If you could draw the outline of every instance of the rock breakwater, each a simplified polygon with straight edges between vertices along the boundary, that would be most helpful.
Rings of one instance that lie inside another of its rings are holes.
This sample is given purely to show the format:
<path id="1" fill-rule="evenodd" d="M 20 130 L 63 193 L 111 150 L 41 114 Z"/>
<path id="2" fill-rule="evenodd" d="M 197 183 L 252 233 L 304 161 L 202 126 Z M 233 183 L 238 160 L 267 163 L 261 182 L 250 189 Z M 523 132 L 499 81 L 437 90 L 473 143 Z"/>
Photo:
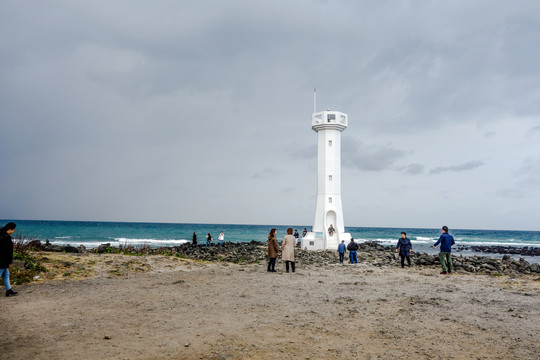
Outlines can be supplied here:
<path id="1" fill-rule="evenodd" d="M 222 261 L 243 264 L 267 262 L 267 244 L 262 242 L 226 243 L 222 246 L 213 245 L 208 247 L 203 245 L 194 246 L 190 244 L 184 244 L 180 246 L 155 248 L 127 246 L 114 247 L 109 244 L 102 244 L 94 249 L 87 249 L 82 245 L 78 247 L 53 245 L 48 242 L 43 244 L 36 240 L 29 243 L 29 247 L 36 251 L 51 251 L 77 253 L 91 252 L 96 253 L 118 253 L 128 255 L 164 255 L 206 261 Z M 485 256 L 465 256 L 452 254 L 452 258 L 455 272 L 498 274 L 517 274 L 540 273 L 540 264 L 532 264 L 521 258 L 517 260 L 505 255 L 501 260 Z M 359 243 L 357 255 L 359 263 L 367 263 L 376 267 L 400 266 L 399 257 L 394 251 L 394 247 L 382 245 L 376 242 Z M 335 251 L 327 250 L 320 250 L 316 251 L 296 249 L 295 256 L 298 266 L 306 265 L 319 266 L 338 265 L 338 256 Z M 410 257 L 414 266 L 425 267 L 435 267 L 440 265 L 438 255 L 423 253 L 415 253 Z"/>

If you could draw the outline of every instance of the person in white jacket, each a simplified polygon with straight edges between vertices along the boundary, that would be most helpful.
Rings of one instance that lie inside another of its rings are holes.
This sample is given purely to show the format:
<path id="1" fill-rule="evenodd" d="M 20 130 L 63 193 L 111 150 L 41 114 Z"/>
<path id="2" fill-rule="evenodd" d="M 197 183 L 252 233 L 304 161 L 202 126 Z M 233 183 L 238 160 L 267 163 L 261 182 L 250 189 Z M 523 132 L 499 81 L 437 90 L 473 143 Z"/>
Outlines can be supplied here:
<path id="1" fill-rule="evenodd" d="M 219 245 L 222 246 L 224 245 L 224 233 L 222 232 L 220 232 L 220 235 L 218 237 Z"/>
<path id="2" fill-rule="evenodd" d="M 287 231 L 287 235 L 285 235 L 283 240 L 281 249 L 282 251 L 282 260 L 285 261 L 286 267 L 286 272 L 289 273 L 289 263 L 291 264 L 293 274 L 295 271 L 295 264 L 294 251 L 296 244 L 296 240 L 293 235 L 293 229 L 288 227 Z"/>

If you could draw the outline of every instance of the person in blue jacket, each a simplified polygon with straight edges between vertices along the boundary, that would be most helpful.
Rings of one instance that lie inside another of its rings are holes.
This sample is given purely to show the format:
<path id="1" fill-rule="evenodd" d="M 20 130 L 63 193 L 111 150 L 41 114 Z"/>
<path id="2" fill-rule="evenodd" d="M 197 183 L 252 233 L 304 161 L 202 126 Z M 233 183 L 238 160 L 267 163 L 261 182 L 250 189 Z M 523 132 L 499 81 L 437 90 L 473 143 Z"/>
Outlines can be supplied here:
<path id="1" fill-rule="evenodd" d="M 404 263 L 406 257 L 406 259 L 409 267 L 411 267 L 411 264 L 410 255 L 412 251 L 412 244 L 410 240 L 406 237 L 406 233 L 405 232 L 401 232 L 401 237 L 398 241 L 395 251 L 397 253 L 399 248 L 399 254 L 401 258 L 401 267 L 404 268 Z"/>
<path id="2" fill-rule="evenodd" d="M 339 259 L 340 263 L 343 263 L 344 261 L 344 256 L 346 251 L 346 247 L 345 242 L 343 239 L 340 244 L 339 243 L 337 251 L 339 254 Z"/>
<path id="3" fill-rule="evenodd" d="M 434 249 L 440 242 L 441 247 L 440 248 L 440 252 L 439 256 L 442 269 L 441 275 L 451 274 L 452 272 L 451 246 L 455 244 L 454 238 L 448 232 L 448 226 L 443 226 L 441 231 L 442 233 L 438 240 L 433 246 Z"/>

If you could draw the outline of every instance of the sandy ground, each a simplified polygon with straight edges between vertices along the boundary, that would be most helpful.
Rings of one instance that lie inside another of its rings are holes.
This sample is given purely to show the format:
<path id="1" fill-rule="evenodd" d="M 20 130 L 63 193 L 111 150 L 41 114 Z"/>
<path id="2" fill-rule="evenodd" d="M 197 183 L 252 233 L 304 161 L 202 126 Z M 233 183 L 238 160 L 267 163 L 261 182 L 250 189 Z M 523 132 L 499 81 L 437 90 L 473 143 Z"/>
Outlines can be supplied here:
<path id="1" fill-rule="evenodd" d="M 17 287 L 18 296 L 0 299 L 0 359 L 9 359 L 340 359 L 540 359 L 540 282 L 537 275 L 516 278 L 461 274 L 440 277 L 438 268 L 378 268 L 362 264 L 299 268 L 296 273 L 284 273 L 281 263 L 279 274 L 266 273 L 265 264 L 239 265 L 224 263 L 205 263 L 171 257 L 147 256 L 45 254 L 49 259 L 48 267 L 58 269 L 57 274 L 37 283 Z"/>

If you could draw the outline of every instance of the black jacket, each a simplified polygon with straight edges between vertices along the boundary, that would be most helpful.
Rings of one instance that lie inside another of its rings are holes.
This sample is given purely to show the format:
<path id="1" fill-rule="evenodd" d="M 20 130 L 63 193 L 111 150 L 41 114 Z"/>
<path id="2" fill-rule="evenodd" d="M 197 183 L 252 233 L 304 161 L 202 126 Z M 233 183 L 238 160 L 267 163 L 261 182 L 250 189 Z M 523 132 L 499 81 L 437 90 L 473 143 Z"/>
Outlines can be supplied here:
<path id="1" fill-rule="evenodd" d="M 350 242 L 347 246 L 347 250 L 352 251 L 357 251 L 358 249 L 358 244 L 354 242 Z"/>
<path id="2" fill-rule="evenodd" d="M 0 268 L 4 269 L 9 267 L 12 262 L 13 258 L 13 242 L 11 236 L 5 232 L 1 232 L 0 235 Z"/>

